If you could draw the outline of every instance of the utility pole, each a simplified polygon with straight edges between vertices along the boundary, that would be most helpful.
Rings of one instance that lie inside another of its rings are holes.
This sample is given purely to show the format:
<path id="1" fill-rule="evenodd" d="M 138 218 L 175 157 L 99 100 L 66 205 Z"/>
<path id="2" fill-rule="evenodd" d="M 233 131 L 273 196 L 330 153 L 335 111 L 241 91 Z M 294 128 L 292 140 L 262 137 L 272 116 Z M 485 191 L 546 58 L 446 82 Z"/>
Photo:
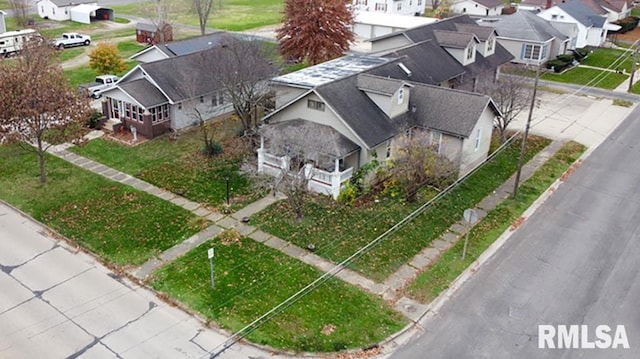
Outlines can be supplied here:
<path id="1" fill-rule="evenodd" d="M 631 70 L 630 79 L 628 88 L 628 92 L 631 93 L 633 85 L 635 72 L 636 70 L 636 66 L 638 51 L 638 47 L 637 45 L 633 53 L 633 58 Z"/>
<path id="2" fill-rule="evenodd" d="M 536 72 L 534 86 L 531 101 L 529 112 L 522 141 L 522 145 L 518 164 L 513 194 L 513 198 L 516 199 L 519 185 L 520 178 L 526 150 L 526 144 L 531 121 L 536 98 L 537 91 L 539 79 L 540 65 L 536 66 Z"/>

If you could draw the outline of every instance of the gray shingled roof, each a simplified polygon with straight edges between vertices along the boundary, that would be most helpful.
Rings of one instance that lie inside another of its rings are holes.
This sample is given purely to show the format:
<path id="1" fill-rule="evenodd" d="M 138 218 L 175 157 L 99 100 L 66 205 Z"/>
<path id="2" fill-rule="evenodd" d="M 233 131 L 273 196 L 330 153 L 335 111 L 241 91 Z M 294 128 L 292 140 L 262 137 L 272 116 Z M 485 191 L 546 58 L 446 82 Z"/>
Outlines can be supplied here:
<path id="1" fill-rule="evenodd" d="M 377 107 L 377 105 L 362 91 L 357 88 L 357 76 L 353 75 L 340 80 L 331 82 L 316 88 L 316 92 L 346 123 L 364 142 L 370 149 L 396 135 L 396 129 L 387 115 Z"/>
<path id="2" fill-rule="evenodd" d="M 367 72 L 376 75 L 436 85 L 463 75 L 466 71 L 465 67 L 461 64 L 449 53 L 433 41 L 424 41 L 392 52 L 384 56 L 397 60 Z M 410 77 L 398 66 L 400 62 L 412 72 Z"/>
<path id="3" fill-rule="evenodd" d="M 504 37 L 514 39 L 530 41 L 545 42 L 555 38 L 562 40 L 568 38 L 561 33 L 547 21 L 531 12 L 527 11 L 519 11 L 513 14 L 500 16 L 496 22 L 481 22 L 482 26 L 494 28 L 500 37 Z"/>
<path id="4" fill-rule="evenodd" d="M 414 125 L 433 129 L 456 136 L 468 138 L 472 133 L 473 128 L 476 124 L 478 119 L 487 106 L 492 106 L 492 110 L 498 112 L 488 96 L 470 92 L 449 89 L 435 86 L 413 83 L 414 87 L 410 91 L 410 106 L 415 105 L 415 112 L 410 110 L 409 115 L 413 120 Z"/>
<path id="5" fill-rule="evenodd" d="M 504 2 L 500 0 L 474 0 L 475 2 L 484 6 L 485 7 L 490 9 L 498 7 L 502 5 L 503 6 L 504 6 Z"/>
<path id="6" fill-rule="evenodd" d="M 162 90 L 169 98 L 173 103 L 178 102 L 198 96 L 213 93 L 221 90 L 222 88 L 210 69 L 220 57 L 218 52 L 225 50 L 222 48 L 216 48 L 183 56 L 179 56 L 139 65 L 147 74 Z"/>
<path id="7" fill-rule="evenodd" d="M 285 138 L 294 139 L 295 135 L 304 134 L 316 134 L 331 133 L 331 139 L 326 139 L 323 143 L 323 148 L 321 152 L 326 155 L 340 158 L 358 150 L 360 147 L 331 127 L 302 119 L 295 119 L 267 125 L 276 130 Z M 303 147 L 309 143 L 305 138 L 299 138 L 300 143 L 293 143 L 290 145 L 297 145 Z"/>
<path id="8" fill-rule="evenodd" d="M 602 28 L 606 20 L 604 17 L 598 15 L 591 9 L 579 1 L 573 0 L 556 5 L 585 26 L 590 27 Z"/>
<path id="9" fill-rule="evenodd" d="M 390 95 L 394 94 L 398 89 L 404 85 L 404 81 L 365 74 L 359 74 L 357 77 L 357 85 L 358 89 L 371 92 Z"/>
<path id="10" fill-rule="evenodd" d="M 456 48 L 466 48 L 470 42 L 474 41 L 478 41 L 477 37 L 471 33 L 463 33 L 455 31 L 439 30 L 434 30 L 433 33 L 438 44 L 442 46 Z"/>
<path id="11" fill-rule="evenodd" d="M 455 24 L 457 31 L 467 33 L 471 33 L 475 35 L 479 40 L 483 41 L 487 41 L 494 31 L 490 28 L 469 24 Z"/>
<path id="12" fill-rule="evenodd" d="M 154 32 L 156 31 L 158 27 L 155 25 L 151 23 L 142 22 L 138 22 L 136 25 L 136 29 L 139 29 L 145 31 Z"/>
<path id="13" fill-rule="evenodd" d="M 146 78 L 142 78 L 123 83 L 117 86 L 123 91 L 133 98 L 145 108 L 151 108 L 168 102 L 168 99 L 152 84 Z"/>
<path id="14" fill-rule="evenodd" d="M 60 7 L 74 6 L 82 4 L 86 4 L 95 3 L 98 1 L 96 0 L 49 0 L 57 6 Z"/>

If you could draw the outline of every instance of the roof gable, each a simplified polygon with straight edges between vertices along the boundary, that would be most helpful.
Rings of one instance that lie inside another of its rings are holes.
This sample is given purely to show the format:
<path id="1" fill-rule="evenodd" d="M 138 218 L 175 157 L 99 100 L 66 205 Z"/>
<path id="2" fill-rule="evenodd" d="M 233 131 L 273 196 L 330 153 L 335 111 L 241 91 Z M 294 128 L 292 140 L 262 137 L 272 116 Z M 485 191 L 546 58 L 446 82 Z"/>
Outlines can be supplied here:
<path id="1" fill-rule="evenodd" d="M 48 0 L 52 3 L 58 7 L 65 7 L 76 6 L 82 4 L 97 4 L 97 0 Z"/>
<path id="2" fill-rule="evenodd" d="M 458 32 L 474 34 L 480 41 L 487 41 L 494 32 L 493 28 L 479 26 L 474 24 L 455 24 L 456 29 Z"/>
<path id="3" fill-rule="evenodd" d="M 357 88 L 363 91 L 381 94 L 390 96 L 396 93 L 400 88 L 405 86 L 406 83 L 403 81 L 390 78 L 386 78 L 367 74 L 358 74 L 357 77 L 357 82 L 356 84 Z"/>
<path id="4" fill-rule="evenodd" d="M 562 40 L 566 39 L 567 37 L 554 28 L 548 21 L 528 11 L 519 11 L 513 14 L 500 16 L 497 21 L 488 23 L 486 22 L 481 22 L 480 25 L 494 28 L 500 37 L 522 40 L 545 42 L 556 38 Z"/>
<path id="5" fill-rule="evenodd" d="M 438 44 L 445 47 L 454 48 L 467 48 L 471 42 L 479 42 L 478 38 L 474 34 L 470 33 L 463 33 L 455 31 L 438 30 L 434 30 L 434 35 L 436 40 Z"/>
<path id="6" fill-rule="evenodd" d="M 595 13 L 588 7 L 579 1 L 572 1 L 561 3 L 556 6 L 564 11 L 569 15 L 582 24 L 587 27 L 594 27 L 601 28 L 604 24 L 606 19 L 600 16 Z"/>
<path id="7" fill-rule="evenodd" d="M 503 2 L 499 0 L 471 0 L 489 9 L 496 8 L 502 6 L 504 6 L 504 2 Z"/>

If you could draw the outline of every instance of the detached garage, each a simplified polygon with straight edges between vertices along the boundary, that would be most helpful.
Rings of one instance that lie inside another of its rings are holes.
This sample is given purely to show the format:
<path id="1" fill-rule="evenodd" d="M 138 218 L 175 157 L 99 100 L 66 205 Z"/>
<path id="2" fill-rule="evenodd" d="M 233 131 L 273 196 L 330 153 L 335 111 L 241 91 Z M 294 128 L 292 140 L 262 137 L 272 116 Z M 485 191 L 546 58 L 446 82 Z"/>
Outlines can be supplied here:
<path id="1" fill-rule="evenodd" d="M 71 20 L 77 22 L 88 24 L 90 24 L 92 18 L 95 18 L 97 20 L 114 20 L 114 14 L 113 10 L 101 7 L 97 5 L 89 4 L 83 4 L 74 7 L 70 9 L 71 16 Z"/>

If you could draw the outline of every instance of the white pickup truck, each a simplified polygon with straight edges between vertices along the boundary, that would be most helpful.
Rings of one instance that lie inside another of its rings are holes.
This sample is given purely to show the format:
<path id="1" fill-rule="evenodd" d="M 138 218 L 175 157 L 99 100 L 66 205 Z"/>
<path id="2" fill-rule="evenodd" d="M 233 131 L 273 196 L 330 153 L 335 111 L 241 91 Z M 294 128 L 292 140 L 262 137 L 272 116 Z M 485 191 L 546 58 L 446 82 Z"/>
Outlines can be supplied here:
<path id="1" fill-rule="evenodd" d="M 54 40 L 54 46 L 59 48 L 63 48 L 77 46 L 88 46 L 91 42 L 90 36 L 76 33 L 63 33 L 61 37 Z"/>
<path id="2" fill-rule="evenodd" d="M 96 99 L 101 98 L 101 92 L 109 88 L 113 87 L 119 78 L 114 75 L 102 75 L 96 77 L 95 82 L 80 85 L 79 90 Z"/>

